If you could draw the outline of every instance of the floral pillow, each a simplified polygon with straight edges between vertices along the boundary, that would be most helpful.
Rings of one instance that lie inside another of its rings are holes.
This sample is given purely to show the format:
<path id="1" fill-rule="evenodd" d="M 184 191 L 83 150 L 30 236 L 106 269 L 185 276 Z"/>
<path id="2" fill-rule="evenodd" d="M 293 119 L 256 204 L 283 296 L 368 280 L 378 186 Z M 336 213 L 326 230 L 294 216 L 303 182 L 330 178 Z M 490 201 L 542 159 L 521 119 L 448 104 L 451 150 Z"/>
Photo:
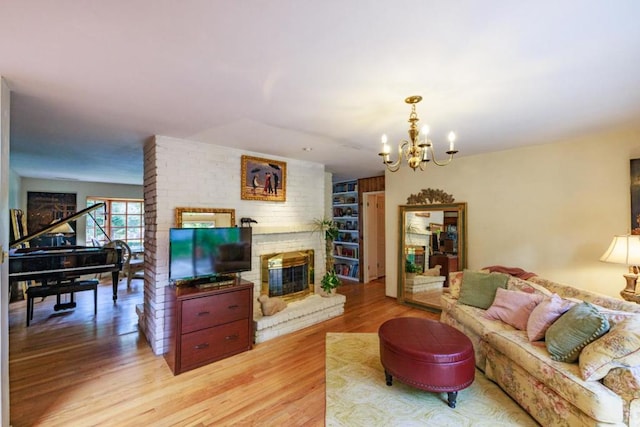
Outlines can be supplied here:
<path id="1" fill-rule="evenodd" d="M 509 290 L 520 291 L 530 293 L 540 294 L 550 296 L 552 293 L 545 288 L 540 285 L 512 276 L 510 276 L 507 283 L 507 289 Z"/>
<path id="2" fill-rule="evenodd" d="M 459 298 L 463 275 L 463 271 L 456 271 L 458 272 L 453 272 L 449 274 L 449 292 L 452 298 L 457 299 Z"/>
<path id="3" fill-rule="evenodd" d="M 587 345 L 582 351 L 579 358 L 579 365 L 582 378 L 587 381 L 598 380 L 604 378 L 611 369 L 618 367 L 633 367 L 640 366 L 640 315 L 628 318 L 613 326 L 608 333 L 595 341 Z"/>
<path id="4" fill-rule="evenodd" d="M 485 318 L 492 320 L 500 320 L 514 327 L 519 330 L 525 330 L 527 327 L 527 322 L 531 313 L 534 309 L 544 298 L 542 295 L 518 291 L 507 290 L 502 288 L 498 288 L 493 303 L 484 314 Z"/>

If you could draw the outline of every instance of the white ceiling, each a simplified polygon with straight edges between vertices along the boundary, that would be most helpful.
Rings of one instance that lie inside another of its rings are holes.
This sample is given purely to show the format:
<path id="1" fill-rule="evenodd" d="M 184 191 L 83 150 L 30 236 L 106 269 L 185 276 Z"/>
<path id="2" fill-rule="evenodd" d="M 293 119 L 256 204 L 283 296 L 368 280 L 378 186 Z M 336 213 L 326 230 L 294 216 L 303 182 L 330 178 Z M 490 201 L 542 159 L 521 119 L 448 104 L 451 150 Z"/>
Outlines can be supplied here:
<path id="1" fill-rule="evenodd" d="M 12 90 L 10 166 L 21 176 L 142 184 L 142 143 L 153 134 L 204 141 L 273 155 L 322 162 L 340 178 L 372 176 L 382 173 L 379 138 L 385 131 L 393 142 L 406 136 L 409 107 L 403 102 L 406 95 L 423 95 L 417 115 L 433 129 L 431 135 L 442 156 L 448 131 L 457 131 L 460 156 L 569 138 L 609 128 L 640 126 L 640 0 L 565 0 L 543 1 L 401 0 L 385 1 L 343 0 L 308 1 L 302 0 L 201 0 L 20 1 L 0 0 L 0 72 Z"/>

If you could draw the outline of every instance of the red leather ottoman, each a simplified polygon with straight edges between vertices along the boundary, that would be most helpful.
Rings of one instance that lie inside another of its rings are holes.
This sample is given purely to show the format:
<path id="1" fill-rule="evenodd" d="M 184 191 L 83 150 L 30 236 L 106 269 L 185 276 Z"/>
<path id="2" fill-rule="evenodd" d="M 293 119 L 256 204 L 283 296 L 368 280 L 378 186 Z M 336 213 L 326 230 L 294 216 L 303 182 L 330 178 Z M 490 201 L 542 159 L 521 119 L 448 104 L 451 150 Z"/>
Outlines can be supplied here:
<path id="1" fill-rule="evenodd" d="M 416 388 L 432 392 L 448 392 L 448 406 L 455 408 L 457 392 L 471 385 L 475 377 L 475 358 L 472 344 L 468 337 L 451 326 L 432 320 L 408 317 L 390 319 L 379 327 L 380 359 L 385 371 L 386 383 L 390 387 L 394 376 L 401 381 Z"/>

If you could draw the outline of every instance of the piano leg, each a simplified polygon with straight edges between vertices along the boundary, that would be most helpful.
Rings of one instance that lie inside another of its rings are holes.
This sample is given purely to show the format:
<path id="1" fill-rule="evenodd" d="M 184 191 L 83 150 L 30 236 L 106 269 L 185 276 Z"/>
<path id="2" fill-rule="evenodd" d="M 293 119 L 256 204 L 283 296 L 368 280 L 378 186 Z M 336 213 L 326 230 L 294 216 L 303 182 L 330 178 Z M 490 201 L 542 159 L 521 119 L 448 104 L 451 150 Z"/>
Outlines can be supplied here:
<path id="1" fill-rule="evenodd" d="M 114 303 L 116 302 L 117 298 L 117 291 L 119 276 L 120 271 L 114 271 L 116 272 L 112 272 L 113 295 L 113 299 Z"/>

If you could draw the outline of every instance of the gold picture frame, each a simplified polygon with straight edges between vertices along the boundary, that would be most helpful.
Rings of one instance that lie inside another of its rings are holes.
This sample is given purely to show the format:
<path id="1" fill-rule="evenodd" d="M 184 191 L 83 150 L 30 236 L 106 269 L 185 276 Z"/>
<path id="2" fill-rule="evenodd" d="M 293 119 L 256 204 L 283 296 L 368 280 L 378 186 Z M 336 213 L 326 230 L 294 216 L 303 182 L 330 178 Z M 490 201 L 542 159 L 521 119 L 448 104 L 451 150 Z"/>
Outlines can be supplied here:
<path id="1" fill-rule="evenodd" d="M 203 208 L 181 207 L 175 207 L 175 223 L 177 228 L 201 228 L 224 227 L 232 227 L 236 226 L 235 217 L 235 209 Z"/>
<path id="2" fill-rule="evenodd" d="M 241 158 L 241 200 L 286 201 L 286 164 L 285 162 L 243 155 Z"/>

